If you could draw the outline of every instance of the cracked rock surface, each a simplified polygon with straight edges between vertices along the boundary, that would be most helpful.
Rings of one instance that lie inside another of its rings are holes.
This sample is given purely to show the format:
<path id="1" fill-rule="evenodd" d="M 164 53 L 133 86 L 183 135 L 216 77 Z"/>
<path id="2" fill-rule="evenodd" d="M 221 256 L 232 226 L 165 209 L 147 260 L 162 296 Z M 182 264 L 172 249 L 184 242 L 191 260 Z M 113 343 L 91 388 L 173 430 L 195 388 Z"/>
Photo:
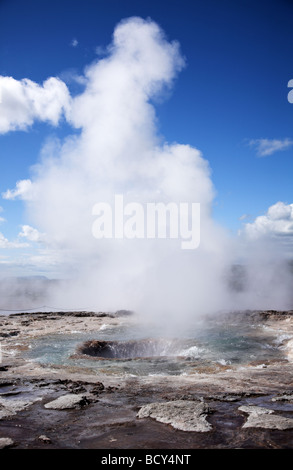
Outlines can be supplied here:
<path id="1" fill-rule="evenodd" d="M 85 396 L 80 394 L 66 394 L 44 405 L 45 408 L 50 409 L 62 410 L 63 409 L 70 409 L 79 408 L 89 403 L 89 399 Z"/>
<path id="2" fill-rule="evenodd" d="M 16 413 L 25 409 L 33 403 L 33 401 L 15 400 L 9 400 L 5 398 L 0 398 L 0 420 L 16 414 Z"/>
<path id="3" fill-rule="evenodd" d="M 12 439 L 8 438 L 0 438 L 0 449 L 2 449 L 12 446 L 14 443 Z"/>
<path id="4" fill-rule="evenodd" d="M 243 426 L 243 428 L 263 428 L 284 430 L 287 429 L 293 429 L 293 418 L 287 418 L 283 416 L 275 414 L 273 410 L 267 409 L 262 407 L 254 406 L 242 406 L 238 408 L 238 410 L 248 414 L 247 420 Z"/>
<path id="5" fill-rule="evenodd" d="M 178 400 L 174 401 L 159 403 L 153 403 L 143 406 L 139 411 L 137 417 L 142 418 L 151 417 L 162 423 L 169 424 L 174 428 L 180 430 L 185 431 L 206 432 L 211 430 L 212 426 L 207 422 L 206 417 L 210 410 L 206 403 L 200 402 L 198 403 L 194 401 Z"/>

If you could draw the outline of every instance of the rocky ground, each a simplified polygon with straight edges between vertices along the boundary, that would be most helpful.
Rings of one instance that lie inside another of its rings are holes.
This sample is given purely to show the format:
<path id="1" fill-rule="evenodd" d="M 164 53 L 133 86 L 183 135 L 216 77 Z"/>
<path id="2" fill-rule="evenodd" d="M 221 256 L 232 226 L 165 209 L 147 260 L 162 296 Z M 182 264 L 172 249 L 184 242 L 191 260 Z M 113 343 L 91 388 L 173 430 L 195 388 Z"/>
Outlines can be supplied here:
<path id="1" fill-rule="evenodd" d="M 98 375 L 88 368 L 43 365 L 27 360 L 23 353 L 33 338 L 58 332 L 87 331 L 97 331 L 106 323 L 113 326 L 130 319 L 122 312 L 116 315 L 99 314 L 87 312 L 72 312 L 20 314 L 0 317 L 0 339 L 1 351 L 0 374 L 0 448 L 23 449 L 201 449 L 272 448 L 293 449 L 293 312 L 272 312 L 243 312 L 243 318 L 247 321 L 262 321 L 271 335 L 283 334 L 282 356 L 264 363 L 253 362 L 245 366 L 234 366 L 202 369 L 193 375 L 129 377 L 103 374 Z"/>

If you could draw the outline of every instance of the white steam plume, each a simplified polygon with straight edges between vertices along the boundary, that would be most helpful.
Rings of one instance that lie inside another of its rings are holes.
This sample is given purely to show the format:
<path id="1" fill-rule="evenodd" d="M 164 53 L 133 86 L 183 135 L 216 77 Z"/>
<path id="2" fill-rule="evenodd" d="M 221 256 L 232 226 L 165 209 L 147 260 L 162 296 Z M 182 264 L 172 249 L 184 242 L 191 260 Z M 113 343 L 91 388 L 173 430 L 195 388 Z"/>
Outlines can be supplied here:
<path id="1" fill-rule="evenodd" d="M 26 199 L 32 223 L 40 232 L 26 231 L 24 236 L 41 233 L 64 268 L 64 274 L 70 274 L 73 279 L 71 283 L 54 292 L 52 304 L 65 308 L 83 307 L 107 311 L 128 308 L 139 312 L 150 318 L 170 323 L 190 318 L 195 315 L 232 307 L 242 309 L 229 291 L 225 274 L 235 255 L 235 245 L 212 219 L 212 205 L 214 194 L 209 165 L 198 150 L 187 145 L 163 143 L 156 130 L 156 116 L 152 102 L 165 88 L 171 86 L 177 74 L 185 64 L 177 43 L 167 41 L 162 31 L 156 23 L 138 18 L 131 18 L 120 23 L 115 29 L 108 56 L 90 65 L 85 72 L 85 90 L 78 96 L 70 99 L 70 107 L 66 106 L 66 117 L 73 127 L 80 128 L 80 134 L 50 146 L 43 154 L 41 162 L 36 166 L 29 187 L 29 195 Z M 201 239 L 199 248 L 192 250 L 182 250 L 177 239 L 98 240 L 92 236 L 93 206 L 100 202 L 113 202 L 116 194 L 123 194 L 125 202 L 137 202 L 143 205 L 154 202 L 200 203 L 201 215 L 200 227 Z M 19 181 L 17 190 L 5 193 L 7 198 L 17 197 L 23 189 Z"/>
<path id="2" fill-rule="evenodd" d="M 82 128 L 80 136 L 68 139 L 60 149 L 45 158 L 37 168 L 33 183 L 34 200 L 29 202 L 34 223 L 59 246 L 61 255 L 76 277 L 76 283 L 69 296 L 63 291 L 55 303 L 73 308 L 78 304 L 103 309 L 129 308 L 155 315 L 176 316 L 180 310 L 190 314 L 217 308 L 223 291 L 219 281 L 220 271 L 223 267 L 222 253 L 223 235 L 211 220 L 211 205 L 214 194 L 208 162 L 202 158 L 199 151 L 187 145 L 162 143 L 157 133 L 155 112 L 150 100 L 155 97 L 166 87 L 170 87 L 177 73 L 185 65 L 177 43 L 167 41 L 156 23 L 132 17 L 116 26 L 108 57 L 94 63 L 85 70 L 87 82 L 84 92 L 72 100 L 70 119 L 73 126 Z M 92 208 L 96 202 L 113 202 L 114 194 L 123 194 L 126 201 L 144 203 L 150 202 L 201 203 L 201 245 L 197 250 L 182 250 L 177 240 L 96 240 L 90 231 L 93 223 Z"/>

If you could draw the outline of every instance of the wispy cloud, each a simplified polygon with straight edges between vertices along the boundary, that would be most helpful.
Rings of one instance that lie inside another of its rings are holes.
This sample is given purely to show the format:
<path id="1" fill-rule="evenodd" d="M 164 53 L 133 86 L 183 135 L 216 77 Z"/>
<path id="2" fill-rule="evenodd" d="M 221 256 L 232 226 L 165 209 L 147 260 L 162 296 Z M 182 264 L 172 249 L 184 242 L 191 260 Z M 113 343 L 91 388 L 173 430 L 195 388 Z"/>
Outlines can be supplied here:
<path id="1" fill-rule="evenodd" d="M 73 38 L 70 44 L 72 47 L 77 47 L 78 45 L 78 41 L 75 37 L 74 40 Z"/>
<path id="2" fill-rule="evenodd" d="M 22 243 L 17 241 L 9 241 L 0 231 L 0 248 L 8 249 L 9 248 L 21 248 L 30 246 L 26 243 Z"/>
<path id="3" fill-rule="evenodd" d="M 276 139 L 257 139 L 251 140 L 249 141 L 249 145 L 256 148 L 257 154 L 257 156 L 262 157 L 268 156 L 273 154 L 273 153 L 287 149 L 293 145 L 293 139 L 292 139 L 287 138 L 282 140 Z"/>
<path id="4" fill-rule="evenodd" d="M 0 224 L 6 221 L 6 219 L 0 216 Z M 3 212 L 3 209 L 0 205 L 0 213 Z"/>
<path id="5" fill-rule="evenodd" d="M 248 214 L 244 214 L 240 216 L 239 219 L 240 221 L 245 220 L 246 220 L 251 216 Z"/>
<path id="6" fill-rule="evenodd" d="M 103 56 L 107 54 L 109 52 L 107 47 L 99 45 L 95 49 L 96 54 L 99 56 Z"/>

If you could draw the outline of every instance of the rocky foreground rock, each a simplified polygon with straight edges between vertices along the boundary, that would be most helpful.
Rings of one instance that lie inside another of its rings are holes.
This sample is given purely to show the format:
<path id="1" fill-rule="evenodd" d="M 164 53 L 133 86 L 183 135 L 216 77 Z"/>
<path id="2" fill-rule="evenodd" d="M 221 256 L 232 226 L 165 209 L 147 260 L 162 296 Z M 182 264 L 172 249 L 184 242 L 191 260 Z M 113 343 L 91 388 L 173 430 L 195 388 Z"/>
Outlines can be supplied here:
<path id="1" fill-rule="evenodd" d="M 282 430 L 289 429 L 293 429 L 293 418 L 288 418 L 275 414 L 273 410 L 257 406 L 242 406 L 237 409 L 243 412 L 248 414 L 247 421 L 244 423 L 243 428 L 256 428 L 277 429 Z"/>
<path id="2" fill-rule="evenodd" d="M 182 431 L 201 432 L 206 432 L 211 431 L 212 427 L 206 418 L 210 410 L 207 404 L 203 402 L 198 402 L 186 400 L 176 400 L 176 401 L 153 403 L 143 406 L 137 414 L 138 418 L 145 418 L 150 417 L 162 423 L 169 424 L 174 428 Z"/>
<path id="3" fill-rule="evenodd" d="M 254 360 L 245 365 L 226 365 L 195 370 L 193 374 L 168 376 L 156 375 L 141 376 L 121 375 L 101 369 L 97 375 L 93 369 L 78 366 L 46 365 L 28 360 L 24 355 L 34 338 L 59 332 L 82 331 L 97 331 L 106 323 L 114 328 L 129 320 L 128 316 L 96 315 L 92 313 L 88 317 L 83 311 L 82 315 L 34 314 L 0 317 L 2 361 L 0 365 L 0 448 L 22 449 L 55 448 L 133 449 L 138 448 L 155 449 L 234 448 L 293 448 L 293 364 L 292 359 L 293 317 L 291 312 L 252 314 L 252 321 L 265 322 L 265 331 L 281 339 L 280 345 L 281 355 L 262 364 Z M 243 317 L 250 319 L 248 312 Z"/>

